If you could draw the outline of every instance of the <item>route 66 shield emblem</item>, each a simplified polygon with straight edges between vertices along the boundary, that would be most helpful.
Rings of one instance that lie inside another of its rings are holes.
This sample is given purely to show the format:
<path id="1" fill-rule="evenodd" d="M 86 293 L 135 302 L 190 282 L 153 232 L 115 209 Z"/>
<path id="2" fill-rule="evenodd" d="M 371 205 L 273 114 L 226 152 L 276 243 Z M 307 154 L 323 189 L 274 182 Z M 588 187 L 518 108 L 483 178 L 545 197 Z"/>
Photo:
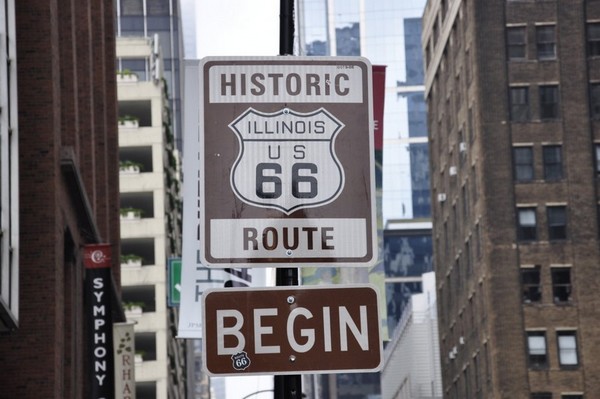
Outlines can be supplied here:
<path id="1" fill-rule="evenodd" d="M 249 367 L 251 362 L 250 361 L 246 352 L 244 351 L 238 353 L 231 356 L 232 364 L 234 369 L 240 371 L 244 370 Z"/>
<path id="2" fill-rule="evenodd" d="M 310 113 L 299 113 L 287 108 L 273 113 L 265 113 L 249 108 L 228 126 L 236 133 L 239 143 L 239 153 L 231 171 L 230 182 L 235 195 L 241 200 L 254 206 L 277 209 L 287 214 L 303 208 L 318 207 L 334 201 L 340 194 L 344 186 L 344 170 L 335 153 L 335 137 L 345 126 L 326 110 L 322 108 Z"/>

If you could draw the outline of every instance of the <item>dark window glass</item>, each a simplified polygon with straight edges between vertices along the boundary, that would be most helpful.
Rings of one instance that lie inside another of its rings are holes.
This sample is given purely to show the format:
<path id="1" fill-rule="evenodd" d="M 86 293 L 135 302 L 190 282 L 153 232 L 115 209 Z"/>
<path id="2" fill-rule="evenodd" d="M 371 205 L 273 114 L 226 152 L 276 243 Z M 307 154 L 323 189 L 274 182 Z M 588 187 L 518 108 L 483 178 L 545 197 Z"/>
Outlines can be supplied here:
<path id="1" fill-rule="evenodd" d="M 600 83 L 590 84 L 590 109 L 591 117 L 595 119 L 600 119 Z"/>
<path id="2" fill-rule="evenodd" d="M 537 225 L 535 208 L 518 208 L 518 227 L 517 236 L 519 240 L 523 241 L 536 240 L 537 238 Z"/>
<path id="3" fill-rule="evenodd" d="M 141 16 L 122 16 L 121 19 L 121 32 L 122 36 L 144 36 L 144 18 Z"/>
<path id="4" fill-rule="evenodd" d="M 147 81 L 147 76 L 146 59 L 121 59 L 121 66 L 122 70 L 128 70 L 136 74 L 138 78 L 138 80 L 143 81 Z"/>
<path id="5" fill-rule="evenodd" d="M 527 87 L 510 87 L 510 113 L 512 121 L 527 121 L 529 118 L 528 90 Z"/>
<path id="6" fill-rule="evenodd" d="M 538 302 L 541 300 L 542 290 L 541 292 L 540 273 L 540 266 L 521 268 L 521 277 L 523 293 L 523 300 L 525 303 Z"/>
<path id="7" fill-rule="evenodd" d="M 545 180 L 553 181 L 562 179 L 562 150 L 560 145 L 550 145 L 543 148 L 544 176 Z"/>
<path id="8" fill-rule="evenodd" d="M 521 60 L 526 58 L 526 27 L 507 27 L 507 55 L 509 60 Z"/>
<path id="9" fill-rule="evenodd" d="M 120 0 L 121 10 L 121 15 L 136 15 L 143 16 L 143 0 Z"/>
<path id="10" fill-rule="evenodd" d="M 566 206 L 553 206 L 547 208 L 548 228 L 548 236 L 550 240 L 567 239 L 566 221 Z"/>
<path id="11" fill-rule="evenodd" d="M 170 19 L 167 15 L 166 17 L 162 16 L 148 16 L 147 18 L 148 30 L 153 32 L 158 31 L 170 31 Z"/>
<path id="12" fill-rule="evenodd" d="M 547 354 L 546 337 L 544 331 L 528 331 L 527 334 L 528 354 L 529 366 L 533 368 L 542 368 L 547 367 Z"/>
<path id="13" fill-rule="evenodd" d="M 415 233 L 404 233 L 396 231 L 386 230 L 383 237 L 384 255 L 384 267 L 386 277 L 396 277 L 419 276 L 433 270 L 432 255 L 433 250 L 432 245 L 432 239 L 430 235 L 419 234 Z"/>
<path id="14" fill-rule="evenodd" d="M 514 147 L 513 150 L 514 166 L 515 180 L 519 182 L 523 182 L 532 181 L 534 178 L 533 153 L 532 147 Z"/>
<path id="15" fill-rule="evenodd" d="M 600 56 L 600 21 L 595 23 L 589 23 L 587 26 L 588 53 L 589 56 Z"/>
<path id="16" fill-rule="evenodd" d="M 169 1 L 161 0 L 146 0 L 147 14 L 156 16 L 158 15 L 167 16 L 170 14 L 169 5 Z"/>
<path id="17" fill-rule="evenodd" d="M 577 366 L 578 364 L 577 342 L 576 335 L 576 331 L 557 331 L 559 363 L 562 366 Z"/>
<path id="18" fill-rule="evenodd" d="M 343 27 L 336 27 L 336 49 L 338 55 L 349 56 L 356 56 L 360 55 L 360 24 L 356 22 Z"/>
<path id="19" fill-rule="evenodd" d="M 427 144 L 409 144 L 410 160 L 411 180 L 412 202 L 412 207 L 413 217 L 417 218 L 422 217 L 431 217 L 431 203 L 430 196 L 431 196 L 429 180 L 429 149 Z"/>
<path id="20" fill-rule="evenodd" d="M 570 394 L 566 395 L 561 395 L 561 399 L 583 399 L 583 395 L 575 394 Z"/>
<path id="21" fill-rule="evenodd" d="M 571 268 L 565 267 L 555 267 L 551 268 L 551 272 L 553 295 L 553 299 L 555 303 L 567 303 L 571 301 Z"/>
<path id="22" fill-rule="evenodd" d="M 427 137 L 427 111 L 423 93 L 413 93 L 406 96 L 407 100 L 408 120 L 409 137 Z"/>
<path id="23" fill-rule="evenodd" d="M 555 29 L 555 25 L 546 25 L 542 26 L 536 26 L 536 34 L 537 56 L 539 60 L 551 60 L 556 58 L 556 48 Z"/>
<path id="24" fill-rule="evenodd" d="M 600 177 L 600 144 L 596 144 L 595 147 L 595 163 L 596 175 Z"/>
<path id="25" fill-rule="evenodd" d="M 539 86 L 540 106 L 540 119 L 555 119 L 559 117 L 559 97 L 558 86 L 553 85 L 551 86 Z"/>
<path id="26" fill-rule="evenodd" d="M 552 393 L 546 392 L 533 392 L 535 393 L 531 393 L 530 398 L 531 399 L 552 399 Z"/>

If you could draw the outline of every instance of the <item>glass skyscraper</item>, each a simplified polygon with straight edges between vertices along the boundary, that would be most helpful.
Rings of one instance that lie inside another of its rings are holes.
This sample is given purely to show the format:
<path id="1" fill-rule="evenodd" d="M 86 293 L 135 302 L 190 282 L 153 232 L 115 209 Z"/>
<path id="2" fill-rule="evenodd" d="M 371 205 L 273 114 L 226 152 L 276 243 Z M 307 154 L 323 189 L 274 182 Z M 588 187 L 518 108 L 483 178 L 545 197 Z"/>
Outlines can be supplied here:
<path id="1" fill-rule="evenodd" d="M 423 66 L 421 42 L 421 17 L 426 1 L 401 2 L 389 0 L 301 0 L 298 5 L 298 21 L 299 55 L 322 56 L 365 56 L 374 65 L 386 66 L 385 105 L 383 128 L 383 143 L 382 176 L 381 224 L 385 227 L 382 256 L 386 271 L 386 290 L 388 294 L 389 325 L 392 329 L 401 313 L 401 309 L 411 292 L 420 291 L 420 274 L 432 270 L 431 241 L 431 206 L 429 182 L 429 159 L 427 139 L 426 107 L 424 100 Z"/>
<path id="2" fill-rule="evenodd" d="M 383 126 L 383 156 L 376 151 L 377 170 L 381 172 L 380 225 L 383 230 L 380 259 L 385 269 L 388 332 L 391 335 L 411 294 L 422 291 L 422 274 L 432 270 L 431 213 L 427 119 L 424 98 L 424 79 L 421 40 L 421 18 L 426 1 L 368 0 L 298 0 L 298 56 L 364 56 L 373 64 L 385 66 L 385 104 Z M 330 385 L 335 383 L 339 394 L 344 393 L 344 397 L 365 397 L 376 393 L 378 382 L 372 374 L 350 376 L 342 374 L 317 381 L 312 387 L 322 398 L 327 398 Z"/>

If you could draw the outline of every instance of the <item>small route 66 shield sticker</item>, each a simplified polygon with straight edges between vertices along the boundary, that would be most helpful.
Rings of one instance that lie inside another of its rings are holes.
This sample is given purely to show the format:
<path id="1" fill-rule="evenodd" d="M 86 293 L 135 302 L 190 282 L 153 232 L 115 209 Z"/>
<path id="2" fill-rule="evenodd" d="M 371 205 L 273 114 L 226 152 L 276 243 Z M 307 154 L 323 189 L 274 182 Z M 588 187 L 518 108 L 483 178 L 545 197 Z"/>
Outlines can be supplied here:
<path id="1" fill-rule="evenodd" d="M 235 370 L 242 371 L 249 367 L 250 363 L 251 363 L 245 351 L 243 351 L 238 353 L 231 356 L 233 367 Z"/>

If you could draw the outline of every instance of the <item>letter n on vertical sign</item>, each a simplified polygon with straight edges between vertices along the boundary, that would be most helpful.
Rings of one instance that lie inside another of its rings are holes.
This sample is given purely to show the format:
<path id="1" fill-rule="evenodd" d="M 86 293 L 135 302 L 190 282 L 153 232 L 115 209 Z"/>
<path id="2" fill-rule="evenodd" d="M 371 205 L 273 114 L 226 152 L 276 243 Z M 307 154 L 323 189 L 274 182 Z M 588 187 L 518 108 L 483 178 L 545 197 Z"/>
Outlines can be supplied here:
<path id="1" fill-rule="evenodd" d="M 112 290 L 111 265 L 111 248 L 109 244 L 97 244 L 84 246 L 85 281 L 84 286 L 84 311 L 86 315 L 87 331 L 86 341 L 88 350 L 87 374 L 89 380 L 88 384 L 90 388 L 88 398 L 92 399 L 109 398 L 114 397 L 114 367 L 113 344 L 113 328 L 111 298 Z"/>

